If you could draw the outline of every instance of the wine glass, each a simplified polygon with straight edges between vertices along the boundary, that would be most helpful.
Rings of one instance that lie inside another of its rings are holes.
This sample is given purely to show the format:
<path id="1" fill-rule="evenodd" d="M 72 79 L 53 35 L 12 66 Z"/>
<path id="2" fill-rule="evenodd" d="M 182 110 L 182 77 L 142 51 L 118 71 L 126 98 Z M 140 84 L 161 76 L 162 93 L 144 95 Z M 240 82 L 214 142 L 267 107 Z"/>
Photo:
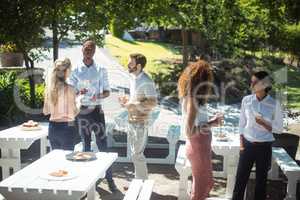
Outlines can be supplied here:
<path id="1" fill-rule="evenodd" d="M 220 117 L 224 117 L 224 105 L 220 103 L 217 103 L 217 108 L 218 112 L 215 114 Z M 220 136 L 225 135 L 225 132 L 223 131 L 224 119 L 218 124 L 219 136 L 222 137 Z"/>
<path id="2" fill-rule="evenodd" d="M 128 95 L 127 97 L 126 92 L 124 88 L 120 88 L 118 92 L 118 99 L 121 104 L 123 104 L 127 102 L 128 100 Z"/>

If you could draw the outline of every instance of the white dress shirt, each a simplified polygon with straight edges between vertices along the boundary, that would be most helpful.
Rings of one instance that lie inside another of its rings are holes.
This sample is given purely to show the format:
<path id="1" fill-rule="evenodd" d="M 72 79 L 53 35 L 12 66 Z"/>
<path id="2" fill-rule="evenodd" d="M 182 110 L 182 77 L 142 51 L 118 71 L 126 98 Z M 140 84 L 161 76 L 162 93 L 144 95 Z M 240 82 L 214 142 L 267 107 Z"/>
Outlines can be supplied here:
<path id="1" fill-rule="evenodd" d="M 241 111 L 239 125 L 239 131 L 245 138 L 247 140 L 251 142 L 269 142 L 274 141 L 273 132 L 278 134 L 282 133 L 283 129 L 283 116 L 282 109 L 280 103 L 268 95 L 260 101 L 257 98 L 255 94 L 253 94 L 243 98 L 241 107 Z M 262 126 L 256 123 L 255 116 L 259 115 L 268 123 L 273 127 L 271 132 L 266 129 Z"/>
<path id="2" fill-rule="evenodd" d="M 97 95 L 103 93 L 103 91 L 110 91 L 110 87 L 108 79 L 108 74 L 106 68 L 103 67 L 94 62 L 93 63 L 92 65 L 88 67 L 81 61 L 73 71 L 72 71 L 70 76 L 68 80 L 68 83 L 73 86 L 76 90 L 78 92 L 85 88 L 86 90 L 87 88 L 87 93 L 82 95 L 80 95 L 80 104 L 85 106 L 89 106 L 100 105 L 101 103 L 101 99 L 97 98 L 96 99 Z"/>

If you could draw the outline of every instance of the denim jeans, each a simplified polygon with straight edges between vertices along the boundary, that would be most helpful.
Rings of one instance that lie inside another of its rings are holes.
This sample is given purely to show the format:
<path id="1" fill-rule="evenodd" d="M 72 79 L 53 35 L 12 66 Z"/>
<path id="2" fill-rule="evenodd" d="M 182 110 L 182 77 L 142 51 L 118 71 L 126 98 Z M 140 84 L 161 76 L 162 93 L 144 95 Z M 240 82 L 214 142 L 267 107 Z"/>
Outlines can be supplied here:
<path id="1" fill-rule="evenodd" d="M 52 149 L 58 149 L 69 150 L 73 151 L 75 138 L 77 134 L 77 129 L 75 123 L 76 122 L 56 122 L 50 121 L 48 130 L 49 134 L 48 135 L 50 143 Z"/>

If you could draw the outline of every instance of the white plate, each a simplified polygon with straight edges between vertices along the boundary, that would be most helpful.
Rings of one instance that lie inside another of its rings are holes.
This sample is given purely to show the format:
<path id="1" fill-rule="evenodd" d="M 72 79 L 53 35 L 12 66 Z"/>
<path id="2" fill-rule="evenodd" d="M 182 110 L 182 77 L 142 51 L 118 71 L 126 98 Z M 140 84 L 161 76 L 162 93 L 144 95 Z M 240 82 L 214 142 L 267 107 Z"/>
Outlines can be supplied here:
<path id="1" fill-rule="evenodd" d="M 73 179 L 77 177 L 78 177 L 78 175 L 72 171 L 68 170 L 64 170 L 67 171 L 68 171 L 68 175 L 66 176 L 61 177 L 51 176 L 50 173 L 55 171 L 59 171 L 57 170 L 51 170 L 44 172 L 39 175 L 40 178 L 48 180 L 57 181 L 61 181 Z"/>

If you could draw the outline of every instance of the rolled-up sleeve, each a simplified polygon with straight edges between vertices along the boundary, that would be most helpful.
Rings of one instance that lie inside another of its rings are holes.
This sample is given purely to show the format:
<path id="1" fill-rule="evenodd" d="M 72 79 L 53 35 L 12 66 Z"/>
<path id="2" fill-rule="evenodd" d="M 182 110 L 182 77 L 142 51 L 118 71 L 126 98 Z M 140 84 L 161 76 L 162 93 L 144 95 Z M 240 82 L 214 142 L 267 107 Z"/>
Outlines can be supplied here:
<path id="1" fill-rule="evenodd" d="M 276 101 L 275 111 L 274 111 L 272 123 L 272 133 L 276 133 L 279 134 L 283 132 L 283 113 L 281 105 L 279 101 Z"/>
<path id="2" fill-rule="evenodd" d="M 106 68 L 102 68 L 102 74 L 103 82 L 102 80 L 103 87 L 103 91 L 111 91 L 111 90 L 108 77 L 108 73 Z"/>
<path id="3" fill-rule="evenodd" d="M 241 109 L 239 123 L 239 131 L 240 135 L 243 135 L 244 133 L 244 131 L 246 124 L 247 121 L 245 113 L 245 98 L 242 100 Z"/>

